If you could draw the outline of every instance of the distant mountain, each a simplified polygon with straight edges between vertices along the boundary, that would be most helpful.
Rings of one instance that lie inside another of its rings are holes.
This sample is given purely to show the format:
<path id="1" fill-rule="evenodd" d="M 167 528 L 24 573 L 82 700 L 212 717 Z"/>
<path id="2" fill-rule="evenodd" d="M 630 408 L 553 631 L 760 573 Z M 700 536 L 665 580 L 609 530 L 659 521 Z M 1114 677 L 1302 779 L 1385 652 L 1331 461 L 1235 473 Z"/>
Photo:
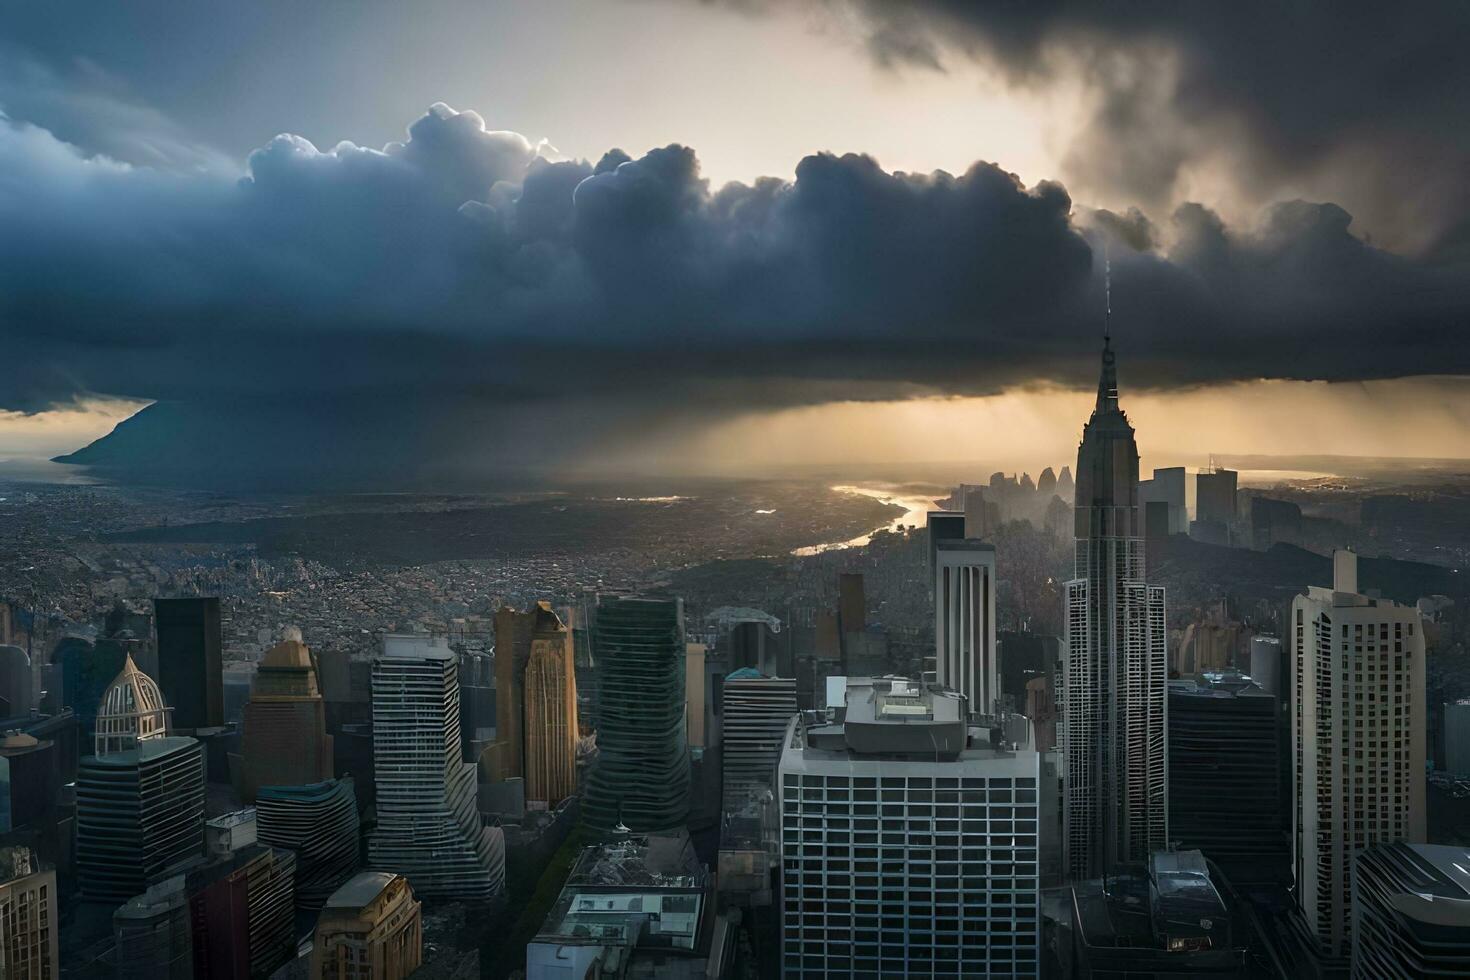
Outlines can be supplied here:
<path id="1" fill-rule="evenodd" d="M 215 489 L 302 490 L 412 489 L 498 486 L 536 482 L 553 460 L 537 439 L 521 439 L 519 413 L 502 408 L 493 413 L 447 404 L 416 404 L 411 410 L 361 397 L 350 402 L 315 403 L 311 400 L 207 404 L 154 403 L 117 425 L 111 433 L 70 454 L 54 457 L 57 463 L 85 465 L 102 476 L 122 482 Z"/>

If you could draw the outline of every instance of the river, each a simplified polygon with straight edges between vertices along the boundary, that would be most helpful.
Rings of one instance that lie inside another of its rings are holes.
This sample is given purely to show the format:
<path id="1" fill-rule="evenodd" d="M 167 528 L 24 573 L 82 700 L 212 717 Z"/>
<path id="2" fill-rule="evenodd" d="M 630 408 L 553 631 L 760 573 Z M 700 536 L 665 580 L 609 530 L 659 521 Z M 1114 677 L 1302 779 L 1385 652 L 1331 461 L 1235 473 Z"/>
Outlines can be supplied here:
<path id="1" fill-rule="evenodd" d="M 904 507 L 904 513 L 891 521 L 867 533 L 844 541 L 830 542 L 795 549 L 792 554 L 796 556 L 810 556 L 828 551 L 865 546 L 871 541 L 873 535 L 882 530 L 896 531 L 905 526 L 925 526 L 927 522 L 926 512 L 939 509 L 933 497 L 917 495 L 890 487 L 870 486 L 838 485 L 830 488 L 835 492 L 866 496 L 884 503 Z"/>

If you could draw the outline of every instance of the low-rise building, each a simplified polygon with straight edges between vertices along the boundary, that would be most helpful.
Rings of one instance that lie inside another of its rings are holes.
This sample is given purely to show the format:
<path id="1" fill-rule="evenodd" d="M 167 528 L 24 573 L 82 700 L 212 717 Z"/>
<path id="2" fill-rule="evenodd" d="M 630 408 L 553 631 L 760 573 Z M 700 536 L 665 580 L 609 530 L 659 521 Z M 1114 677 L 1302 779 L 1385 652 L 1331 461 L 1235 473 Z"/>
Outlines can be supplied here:
<path id="1" fill-rule="evenodd" d="M 364 871 L 352 877 L 329 897 L 317 922 L 310 964 L 311 980 L 402 980 L 421 965 L 423 936 L 421 908 L 406 877 L 382 871 Z"/>

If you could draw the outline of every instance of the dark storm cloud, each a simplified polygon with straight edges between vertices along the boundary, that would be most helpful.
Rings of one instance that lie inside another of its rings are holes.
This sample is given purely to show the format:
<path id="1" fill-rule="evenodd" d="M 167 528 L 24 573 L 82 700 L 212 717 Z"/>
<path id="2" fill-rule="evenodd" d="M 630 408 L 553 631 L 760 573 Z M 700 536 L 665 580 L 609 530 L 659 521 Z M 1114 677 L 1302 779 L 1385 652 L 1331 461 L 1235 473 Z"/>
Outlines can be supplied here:
<path id="1" fill-rule="evenodd" d="M 1154 210 L 1166 209 L 1200 179 L 1229 183 L 1229 192 L 1257 205 L 1304 192 L 1349 203 L 1377 236 L 1422 251 L 1461 246 L 1470 234 L 1470 127 L 1464 123 L 1470 99 L 1470 6 L 1457 0 L 1437 0 L 1396 7 L 1377 2 L 1201 3 L 1143 0 L 1120 3 L 1057 0 L 1029 3 L 979 3 L 968 0 L 813 0 L 812 6 L 856 11 L 874 59 L 881 65 L 940 70 L 967 57 L 998 67 L 1012 85 L 1042 90 L 1062 81 L 1077 82 L 1093 103 L 1075 131 L 1062 134 L 1069 144 L 1063 175 L 1079 194 L 1107 193 Z"/>
<path id="2" fill-rule="evenodd" d="M 382 152 L 345 144 L 324 152 L 298 137 L 281 136 L 251 155 L 244 180 L 127 166 L 82 154 L 35 126 L 0 123 L 0 337 L 7 355 L 0 407 L 33 411 L 87 392 L 178 401 L 288 399 L 551 401 L 576 393 L 630 406 L 674 398 L 708 411 L 933 391 L 986 393 L 1033 380 L 1088 383 L 1102 306 L 1096 245 L 1111 239 L 1115 327 L 1133 385 L 1169 386 L 1250 377 L 1349 378 L 1470 371 L 1470 276 L 1463 267 L 1398 257 L 1354 238 L 1347 213 L 1332 204 L 1283 203 L 1251 230 L 1231 229 L 1201 205 L 1182 206 L 1163 230 L 1141 215 L 1078 210 L 1058 183 L 1027 188 L 994 165 L 979 163 L 962 175 L 886 173 L 868 156 L 812 155 L 799 163 L 795 178 L 709 188 L 692 149 L 672 144 L 635 159 L 613 150 L 599 162 L 549 162 L 519 134 L 489 130 L 478 116 L 437 106 Z"/>

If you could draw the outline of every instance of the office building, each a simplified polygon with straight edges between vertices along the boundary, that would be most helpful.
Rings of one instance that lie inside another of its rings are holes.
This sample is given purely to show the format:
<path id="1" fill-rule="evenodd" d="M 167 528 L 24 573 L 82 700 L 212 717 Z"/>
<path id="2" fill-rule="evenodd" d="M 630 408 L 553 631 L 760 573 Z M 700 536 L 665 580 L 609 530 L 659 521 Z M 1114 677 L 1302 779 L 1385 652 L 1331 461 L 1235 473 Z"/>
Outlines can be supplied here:
<path id="1" fill-rule="evenodd" d="M 352 778 L 347 777 L 307 785 L 262 787 L 256 798 L 257 836 L 262 844 L 293 851 L 297 859 L 295 894 L 298 907 L 313 911 L 321 908 L 326 899 L 359 868 L 359 818 Z"/>
<path id="2" fill-rule="evenodd" d="M 222 634 L 219 598 L 214 597 L 154 599 L 157 642 L 158 685 L 166 702 L 175 709 L 170 725 L 173 729 L 186 732 L 223 725 Z"/>
<path id="3" fill-rule="evenodd" d="M 1255 976 L 1249 952 L 1247 920 L 1220 870 L 1195 850 L 1154 852 L 1145 865 L 1129 866 L 1100 879 L 1075 882 L 1071 888 L 1071 929 L 1064 932 L 1072 941 L 1071 972 L 1078 980 L 1179 977 L 1241 980 Z"/>
<path id="4" fill-rule="evenodd" d="M 156 684 L 127 657 L 122 671 L 104 694 L 96 723 L 95 754 L 80 760 L 76 785 L 76 861 L 81 892 L 87 900 L 122 902 L 144 891 L 151 884 L 199 862 L 202 854 L 205 786 L 203 750 L 195 739 L 168 735 L 163 723 L 168 713 Z"/>
<path id="5" fill-rule="evenodd" d="M 195 976 L 234 980 L 268 977 L 295 956 L 296 944 L 293 926 L 295 857 L 291 852 L 250 843 L 186 875 L 185 884 L 193 929 L 192 944 Z"/>
<path id="6" fill-rule="evenodd" d="M 598 707 L 598 762 L 590 776 L 582 810 L 585 823 L 594 834 L 608 834 L 621 825 L 636 833 L 653 833 L 684 827 L 690 808 L 690 763 L 684 710 L 686 655 L 682 600 L 600 596 L 593 631 L 593 645 L 601 676 Z"/>
<path id="7" fill-rule="evenodd" d="M 1228 526 L 1237 519 L 1237 471 L 1220 468 L 1199 473 L 1196 478 L 1196 520 L 1200 522 Z"/>
<path id="8" fill-rule="evenodd" d="M 459 651 L 461 742 L 464 761 L 482 765 L 487 751 L 494 746 L 496 739 L 496 701 L 495 658 L 493 649 L 489 652 L 464 648 Z"/>
<path id="9" fill-rule="evenodd" d="M 783 744 L 780 777 L 782 974 L 786 976 L 947 976 L 1037 976 L 1040 950 L 1038 851 L 1039 755 L 1028 746 L 1028 724 L 1020 717 L 984 719 L 972 727 L 961 695 L 899 679 L 848 678 L 838 721 L 802 715 L 793 721 Z"/>
<path id="10" fill-rule="evenodd" d="M 99 640 L 95 646 L 86 640 L 78 637 L 66 637 L 59 642 L 52 652 L 52 664 L 60 664 L 62 677 L 62 701 L 64 707 L 72 709 L 77 719 L 80 735 L 83 739 L 92 737 L 97 711 L 103 694 L 123 667 L 128 655 L 122 644 L 108 639 Z"/>
<path id="11" fill-rule="evenodd" d="M 1094 879 L 1122 863 L 1140 863 L 1167 843 L 1167 774 L 1165 717 L 1167 706 L 1167 642 L 1164 590 L 1144 583 L 1144 543 L 1138 495 L 1138 457 L 1133 428 L 1119 406 L 1114 353 L 1105 340 L 1097 401 L 1079 448 L 1075 501 L 1076 577 L 1065 584 L 1065 664 L 1062 748 L 1065 757 L 1063 862 L 1070 879 Z"/>
<path id="12" fill-rule="evenodd" d="M 377 827 L 369 839 L 369 865 L 407 875 L 418 893 L 427 897 L 474 900 L 490 898 L 504 887 L 504 831 L 483 825 L 476 806 L 476 766 L 462 761 L 458 712 L 457 657 L 444 638 L 421 635 L 386 635 L 373 664 L 373 732 Z"/>
<path id="13" fill-rule="evenodd" d="M 1288 811 L 1278 776 L 1282 755 L 1281 736 L 1277 722 L 1277 700 L 1245 678 L 1211 675 L 1199 681 L 1170 681 L 1168 715 L 1169 838 L 1181 848 L 1198 849 L 1236 883 L 1289 880 Z"/>
<path id="14" fill-rule="evenodd" d="M 530 809 L 552 809 L 576 788 L 577 695 L 572 634 L 546 601 L 541 601 L 525 613 L 503 606 L 495 616 L 496 742 L 492 749 L 494 779 L 524 778 L 526 806 Z"/>
<path id="15" fill-rule="evenodd" d="M 1249 677 L 1265 692 L 1279 698 L 1286 691 L 1287 685 L 1280 639 L 1274 636 L 1264 635 L 1254 635 L 1250 641 Z"/>
<path id="16" fill-rule="evenodd" d="M 407 878 L 384 872 L 360 872 L 331 894 L 317 922 L 310 962 L 311 980 L 404 980 L 422 964 L 422 910 Z"/>
<path id="17" fill-rule="evenodd" d="M 0 847 L 0 976 L 8 980 L 57 980 L 61 974 L 58 937 L 60 922 L 55 870 L 41 868 L 39 861 L 29 848 L 17 846 Z"/>
<path id="18" fill-rule="evenodd" d="M 583 849 L 539 932 L 526 947 L 526 980 L 560 980 L 567 977 L 700 977 L 724 975 L 710 970 L 708 920 L 714 915 L 710 876 L 698 862 L 686 833 L 625 838 Z"/>
<path id="19" fill-rule="evenodd" d="M 1357 593 L 1356 556 L 1348 551 L 1335 552 L 1333 588 L 1313 587 L 1292 601 L 1291 663 L 1292 747 L 1294 772 L 1293 849 L 1297 899 L 1326 957 L 1342 957 L 1351 950 L 1350 876 L 1353 853 L 1375 844 L 1396 841 L 1424 843 L 1426 831 L 1425 791 L 1426 729 L 1424 634 L 1417 609 Z"/>
<path id="20" fill-rule="evenodd" d="M 56 742 L 41 740 L 30 734 L 13 731 L 0 737 L 0 833 L 8 833 L 19 828 L 35 825 L 51 812 L 61 787 L 61 769 Z"/>
<path id="21" fill-rule="evenodd" d="M 1000 692 L 998 659 L 996 653 L 996 618 L 995 614 L 996 558 L 994 545 L 967 538 L 938 541 L 934 546 L 936 677 L 938 683 L 962 694 L 973 711 L 990 713 Z"/>
<path id="22" fill-rule="evenodd" d="M 1463 699 L 1456 702 L 1443 704 L 1444 757 L 1436 767 L 1458 775 L 1470 776 L 1470 699 Z"/>
<path id="23" fill-rule="evenodd" d="M 183 875 L 175 875 L 161 881 L 122 904 L 112 915 L 118 980 L 194 980 L 193 926 L 188 893 Z"/>
<path id="24" fill-rule="evenodd" d="M 1352 974 L 1355 980 L 1416 980 L 1420 978 L 1470 976 L 1470 859 L 1470 851 L 1460 847 L 1393 842 L 1371 846 L 1356 855 L 1352 887 Z"/>
<path id="25" fill-rule="evenodd" d="M 1189 531 L 1189 513 L 1187 505 L 1187 472 L 1184 467 L 1154 468 L 1152 479 L 1138 483 L 1138 507 L 1145 507 L 1151 503 L 1160 503 L 1167 509 L 1166 534 L 1183 534 Z M 1081 477 L 1079 464 L 1079 482 Z"/>
<path id="26" fill-rule="evenodd" d="M 325 709 L 309 650 L 298 638 L 286 638 L 265 653 L 256 671 L 250 698 L 243 712 L 241 797 L 247 802 L 254 800 L 260 787 L 301 785 L 321 782 L 333 776 L 332 737 L 326 733 Z"/>
<path id="27" fill-rule="evenodd" d="M 0 720 L 26 718 L 34 704 L 34 680 L 30 659 L 22 648 L 11 645 L 0 645 Z"/>
<path id="28" fill-rule="evenodd" d="M 773 789 L 784 736 L 791 720 L 798 713 L 795 679 L 767 677 L 750 668 L 740 668 L 725 677 L 722 694 L 722 798 L 727 808 L 758 788 Z"/>

